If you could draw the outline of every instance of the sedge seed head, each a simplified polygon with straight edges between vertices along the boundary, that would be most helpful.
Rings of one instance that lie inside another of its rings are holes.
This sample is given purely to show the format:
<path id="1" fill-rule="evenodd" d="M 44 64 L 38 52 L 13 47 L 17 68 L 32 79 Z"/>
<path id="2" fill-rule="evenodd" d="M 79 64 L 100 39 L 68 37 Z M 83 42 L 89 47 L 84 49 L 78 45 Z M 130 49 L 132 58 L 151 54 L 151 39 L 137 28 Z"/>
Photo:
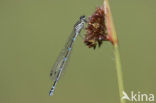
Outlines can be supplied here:
<path id="1" fill-rule="evenodd" d="M 105 15 L 103 7 L 98 7 L 91 17 L 89 17 L 88 26 L 86 28 L 87 34 L 85 36 L 84 42 L 89 48 L 93 48 L 95 49 L 97 45 L 100 47 L 103 41 L 108 41 L 107 32 L 107 30 L 105 20 Z"/>

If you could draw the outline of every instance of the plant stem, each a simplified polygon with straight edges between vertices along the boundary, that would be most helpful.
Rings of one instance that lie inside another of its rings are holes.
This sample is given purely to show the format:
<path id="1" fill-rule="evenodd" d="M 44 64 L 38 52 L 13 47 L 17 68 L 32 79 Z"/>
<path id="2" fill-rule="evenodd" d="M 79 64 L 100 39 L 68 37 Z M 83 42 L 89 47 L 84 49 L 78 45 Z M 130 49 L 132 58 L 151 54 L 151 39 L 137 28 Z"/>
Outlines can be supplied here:
<path id="1" fill-rule="evenodd" d="M 106 20 L 107 18 L 106 22 L 108 31 L 108 35 L 110 39 L 110 40 L 112 43 L 114 47 L 114 52 L 116 67 L 117 77 L 119 90 L 120 100 L 121 103 L 125 103 L 127 102 L 123 99 L 121 99 L 123 95 L 124 94 L 122 94 L 124 90 L 124 86 L 122 74 L 122 68 L 121 64 L 120 55 L 118 44 L 118 41 L 116 32 L 112 17 L 111 11 L 110 9 L 108 0 L 104 0 L 104 5 L 107 13 L 106 14 Z"/>
<path id="2" fill-rule="evenodd" d="M 123 79 L 122 72 L 122 68 L 121 63 L 119 50 L 118 45 L 114 45 L 114 53 L 116 66 L 117 76 L 119 89 L 120 99 L 121 103 L 125 103 L 127 102 L 123 99 L 121 99 L 123 95 L 124 94 L 122 94 L 124 90 Z"/>

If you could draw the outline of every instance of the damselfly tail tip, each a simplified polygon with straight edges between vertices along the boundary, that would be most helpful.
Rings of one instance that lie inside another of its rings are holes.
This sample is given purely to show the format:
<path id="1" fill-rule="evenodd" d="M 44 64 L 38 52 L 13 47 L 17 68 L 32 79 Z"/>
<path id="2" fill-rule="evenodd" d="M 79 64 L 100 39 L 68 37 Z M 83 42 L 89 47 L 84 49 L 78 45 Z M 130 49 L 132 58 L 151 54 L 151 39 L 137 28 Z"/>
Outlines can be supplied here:
<path id="1" fill-rule="evenodd" d="M 52 96 L 54 93 L 54 86 L 53 86 L 50 91 L 49 94 L 49 96 Z"/>
<path id="2" fill-rule="evenodd" d="M 50 90 L 49 95 L 49 96 L 53 96 L 54 90 Z"/>

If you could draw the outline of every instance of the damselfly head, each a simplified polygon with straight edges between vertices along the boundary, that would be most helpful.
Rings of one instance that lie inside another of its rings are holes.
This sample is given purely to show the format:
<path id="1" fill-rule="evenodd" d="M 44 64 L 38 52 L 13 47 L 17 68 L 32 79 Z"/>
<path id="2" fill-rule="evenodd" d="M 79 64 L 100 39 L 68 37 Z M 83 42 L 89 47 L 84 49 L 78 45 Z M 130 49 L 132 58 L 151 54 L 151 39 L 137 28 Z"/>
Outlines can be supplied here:
<path id="1" fill-rule="evenodd" d="M 84 15 L 80 17 L 80 20 L 84 22 L 87 22 L 85 15 Z"/>

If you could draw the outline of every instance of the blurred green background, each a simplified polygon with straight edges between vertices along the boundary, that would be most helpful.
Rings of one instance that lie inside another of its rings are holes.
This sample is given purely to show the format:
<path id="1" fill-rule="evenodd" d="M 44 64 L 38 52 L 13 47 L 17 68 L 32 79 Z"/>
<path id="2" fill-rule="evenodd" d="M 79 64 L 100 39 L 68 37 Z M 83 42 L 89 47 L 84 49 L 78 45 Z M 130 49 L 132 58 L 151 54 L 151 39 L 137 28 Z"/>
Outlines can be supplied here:
<path id="1" fill-rule="evenodd" d="M 49 78 L 49 72 L 59 53 L 72 30 L 73 26 L 80 16 L 84 14 L 89 17 L 95 10 L 95 8 L 103 4 L 103 0 L 0 0 L 0 74 L 0 103 L 119 103 L 119 97 L 115 64 L 113 53 L 113 48 L 111 44 L 106 42 L 102 46 L 102 47 L 95 50 L 91 49 L 84 45 L 83 41 L 79 36 L 74 44 L 74 46 L 70 60 L 70 61 L 59 82 L 58 82 L 54 96 L 50 97 L 49 92 L 51 85 L 51 81 Z M 131 91 L 145 93 L 151 93 L 156 95 L 156 84 L 155 80 L 156 76 L 156 45 L 155 38 L 156 40 L 156 0 L 110 0 L 110 4 L 119 40 L 124 79 L 125 89 L 129 95 Z"/>

